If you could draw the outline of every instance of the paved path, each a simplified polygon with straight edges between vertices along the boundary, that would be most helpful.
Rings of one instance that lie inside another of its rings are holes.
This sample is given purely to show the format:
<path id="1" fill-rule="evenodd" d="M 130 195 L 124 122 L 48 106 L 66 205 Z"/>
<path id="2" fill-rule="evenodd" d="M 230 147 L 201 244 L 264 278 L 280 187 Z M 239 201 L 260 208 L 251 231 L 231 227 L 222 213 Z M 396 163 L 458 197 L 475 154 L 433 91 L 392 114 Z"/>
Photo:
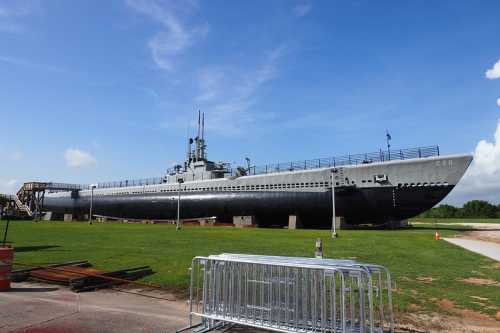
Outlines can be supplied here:
<path id="1" fill-rule="evenodd" d="M 104 290 L 76 294 L 64 287 L 59 286 L 25 282 L 27 283 L 13 283 L 13 289 L 8 292 L 0 292 L 0 333 L 11 332 L 40 333 L 44 332 L 59 333 L 95 333 L 108 332 L 112 333 L 135 332 L 163 332 L 174 333 L 175 329 L 186 325 L 188 310 L 186 301 L 168 301 L 162 298 L 172 299 L 172 295 L 155 292 L 151 295 L 157 298 L 149 298 L 127 293 L 110 290 Z M 132 291 L 151 294 L 151 291 L 130 290 Z"/>
<path id="2" fill-rule="evenodd" d="M 489 230 L 493 230 L 500 231 L 500 224 L 498 223 L 483 223 L 465 222 L 462 222 L 458 223 L 437 223 L 440 224 L 450 225 L 459 226 L 470 227 L 475 230 L 485 230 L 483 231 Z"/>
<path id="3" fill-rule="evenodd" d="M 451 243 L 464 248 L 473 252 L 475 252 L 483 255 L 498 261 L 500 261 L 500 244 L 497 243 L 478 240 L 465 239 L 461 238 L 442 238 Z"/>

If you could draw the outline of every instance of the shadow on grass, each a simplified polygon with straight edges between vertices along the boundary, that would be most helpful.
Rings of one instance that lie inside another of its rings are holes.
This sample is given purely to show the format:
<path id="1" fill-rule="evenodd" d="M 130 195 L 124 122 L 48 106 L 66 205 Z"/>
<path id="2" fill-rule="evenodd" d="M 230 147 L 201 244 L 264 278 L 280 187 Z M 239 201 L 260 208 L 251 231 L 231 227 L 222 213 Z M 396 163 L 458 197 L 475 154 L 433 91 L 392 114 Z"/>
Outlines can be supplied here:
<path id="1" fill-rule="evenodd" d="M 58 248 L 61 246 L 55 245 L 39 245 L 35 246 L 28 246 L 14 247 L 15 252 L 19 253 L 22 252 L 28 252 L 44 250 L 54 248 Z"/>

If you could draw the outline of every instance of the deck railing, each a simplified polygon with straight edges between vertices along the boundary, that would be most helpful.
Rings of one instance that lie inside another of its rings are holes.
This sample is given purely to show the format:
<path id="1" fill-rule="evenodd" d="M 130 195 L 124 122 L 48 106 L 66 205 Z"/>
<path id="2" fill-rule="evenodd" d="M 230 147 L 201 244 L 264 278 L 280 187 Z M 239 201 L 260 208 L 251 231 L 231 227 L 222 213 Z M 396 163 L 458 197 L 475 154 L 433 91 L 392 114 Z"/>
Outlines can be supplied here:
<path id="1" fill-rule="evenodd" d="M 118 181 L 105 182 L 97 183 L 97 188 L 113 188 L 120 187 L 137 186 L 152 185 L 164 183 L 165 178 L 163 177 L 153 177 L 149 178 L 139 179 L 134 179 Z"/>
<path id="2" fill-rule="evenodd" d="M 439 146 L 429 146 L 405 149 L 387 150 L 380 150 L 377 152 L 358 154 L 351 154 L 340 156 L 299 161 L 277 163 L 250 167 L 249 174 L 254 175 L 290 171 L 305 170 L 321 168 L 374 163 L 377 162 L 384 162 L 396 160 L 403 160 L 436 156 L 440 156 Z M 140 186 L 160 184 L 165 183 L 165 177 L 151 177 L 153 178 L 135 179 L 97 183 L 97 188 L 116 188 L 132 186 Z M 228 174 L 235 175 L 236 168 L 228 168 Z M 89 189 L 90 185 L 75 185 L 80 187 L 80 189 Z"/>
<path id="3" fill-rule="evenodd" d="M 277 163 L 251 167 L 248 174 L 253 175 L 289 171 L 306 170 L 320 168 L 375 163 L 373 162 L 385 162 L 395 160 L 404 160 L 416 158 L 421 158 L 435 156 L 439 156 L 439 146 L 427 146 L 425 147 L 421 147 L 405 149 L 389 150 L 380 150 L 377 152 L 358 154 L 350 154 L 342 156 L 299 161 Z"/>

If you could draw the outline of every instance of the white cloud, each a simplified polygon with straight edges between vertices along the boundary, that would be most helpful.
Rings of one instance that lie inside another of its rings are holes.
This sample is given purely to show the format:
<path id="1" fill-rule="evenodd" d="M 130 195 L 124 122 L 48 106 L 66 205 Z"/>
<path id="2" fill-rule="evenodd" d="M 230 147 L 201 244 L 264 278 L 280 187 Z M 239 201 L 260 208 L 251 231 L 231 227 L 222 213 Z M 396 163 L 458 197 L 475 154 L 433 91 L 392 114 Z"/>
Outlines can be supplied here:
<path id="1" fill-rule="evenodd" d="M 18 180 L 16 179 L 6 179 L 0 178 L 0 193 L 3 194 L 10 194 L 15 193 L 18 189 Z"/>
<path id="2" fill-rule="evenodd" d="M 42 63 L 34 62 L 30 60 L 6 56 L 0 56 L 0 62 L 6 63 L 12 65 L 24 67 L 48 72 L 58 73 L 61 74 L 70 73 L 72 72 L 64 68 L 48 65 Z"/>
<path id="3" fill-rule="evenodd" d="M 25 28 L 21 25 L 17 23 L 13 22 L 3 21 L 5 22 L 0 22 L 0 31 L 4 32 L 11 33 L 19 34 L 24 32 L 25 30 Z"/>
<path id="4" fill-rule="evenodd" d="M 475 159 L 462 179 L 446 201 L 460 204 L 465 201 L 475 199 L 487 200 L 496 204 L 500 204 L 500 122 L 499 120 L 495 133 L 493 143 L 486 140 L 479 141 L 473 154 Z"/>
<path id="5" fill-rule="evenodd" d="M 64 156 L 67 166 L 76 168 L 92 166 L 96 165 L 96 159 L 90 154 L 82 150 L 73 148 L 70 148 L 65 150 Z"/>
<path id="6" fill-rule="evenodd" d="M 226 67 L 207 68 L 201 71 L 199 75 L 199 84 L 200 92 L 196 99 L 199 101 L 201 109 L 210 110 L 207 114 L 208 118 L 206 124 L 207 129 L 225 134 L 239 134 L 252 123 L 253 123 L 258 116 L 254 109 L 263 88 L 267 82 L 274 80 L 278 74 L 277 68 L 279 60 L 285 52 L 285 47 L 279 46 L 267 53 L 263 62 L 253 70 L 245 70 Z"/>
<path id="7" fill-rule="evenodd" d="M 486 78 L 491 79 L 496 79 L 500 78 L 500 60 L 498 60 L 493 66 L 493 67 L 487 70 L 485 74 Z"/>
<path id="8" fill-rule="evenodd" d="M 224 71 L 220 69 L 214 68 L 209 69 L 207 68 L 200 71 L 198 79 L 201 93 L 196 97 L 196 100 L 201 101 L 208 101 L 212 100 L 217 97 L 220 92 L 222 83 L 224 79 Z"/>
<path id="9" fill-rule="evenodd" d="M 298 17 L 303 17 L 307 15 L 310 11 L 312 8 L 312 7 L 311 3 L 302 3 L 293 7 L 293 13 Z"/>
<path id="10" fill-rule="evenodd" d="M 498 98 L 496 102 L 499 107 L 500 105 L 500 98 Z"/>
<path id="11" fill-rule="evenodd" d="M 23 159 L 24 155 L 22 152 L 17 151 L 15 152 L 10 155 L 10 159 L 14 161 L 18 161 L 22 159 Z"/>
<path id="12" fill-rule="evenodd" d="M 174 58 L 188 48 L 193 45 L 196 39 L 204 35 L 208 32 L 208 25 L 204 24 L 194 27 L 189 28 L 180 20 L 179 16 L 188 14 L 197 8 L 197 4 L 192 1 L 183 2 L 179 1 L 171 1 L 161 2 L 153 0 L 127 0 L 127 4 L 135 10 L 153 19 L 163 25 L 164 30 L 158 33 L 150 39 L 148 43 L 153 59 L 157 66 L 162 69 L 170 71 L 174 69 Z"/>
<path id="13" fill-rule="evenodd" d="M 36 0 L 18 0 L 14 1 L 3 1 L 0 4 L 0 17 L 19 17 L 31 15 L 35 12 L 40 11 L 40 2 Z"/>
<path id="14" fill-rule="evenodd" d="M 10 33 L 21 33 L 25 31 L 25 27 L 18 22 L 27 17 L 33 14 L 41 12 L 41 8 L 39 0 L 17 0 L 15 1 L 0 1 L 0 31 Z"/>

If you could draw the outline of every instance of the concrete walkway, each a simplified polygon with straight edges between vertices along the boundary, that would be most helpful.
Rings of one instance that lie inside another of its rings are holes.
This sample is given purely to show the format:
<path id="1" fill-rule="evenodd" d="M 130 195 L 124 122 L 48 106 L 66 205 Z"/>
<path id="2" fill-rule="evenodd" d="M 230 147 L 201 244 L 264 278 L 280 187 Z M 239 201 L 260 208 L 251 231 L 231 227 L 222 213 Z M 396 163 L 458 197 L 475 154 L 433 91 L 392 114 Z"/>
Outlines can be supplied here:
<path id="1" fill-rule="evenodd" d="M 493 259 L 500 262 L 500 244 L 497 243 L 478 240 L 465 239 L 461 238 L 442 238 L 445 240 L 455 245 L 459 246 L 468 250 L 474 252 L 478 253 Z"/>
<path id="2" fill-rule="evenodd" d="M 52 285 L 32 283 L 15 283 L 12 290 L 8 292 L 0 292 L 0 332 L 29 332 L 33 333 L 50 332 L 55 333 L 132 332 L 175 332 L 175 328 L 186 326 L 188 309 L 186 300 L 178 300 L 170 301 L 165 299 L 176 299 L 170 294 L 140 290 L 127 289 L 127 293 L 113 290 L 102 290 L 76 294 L 64 287 Z M 139 296 L 129 292 L 139 292 L 143 294 L 149 294 L 152 298 Z"/>

